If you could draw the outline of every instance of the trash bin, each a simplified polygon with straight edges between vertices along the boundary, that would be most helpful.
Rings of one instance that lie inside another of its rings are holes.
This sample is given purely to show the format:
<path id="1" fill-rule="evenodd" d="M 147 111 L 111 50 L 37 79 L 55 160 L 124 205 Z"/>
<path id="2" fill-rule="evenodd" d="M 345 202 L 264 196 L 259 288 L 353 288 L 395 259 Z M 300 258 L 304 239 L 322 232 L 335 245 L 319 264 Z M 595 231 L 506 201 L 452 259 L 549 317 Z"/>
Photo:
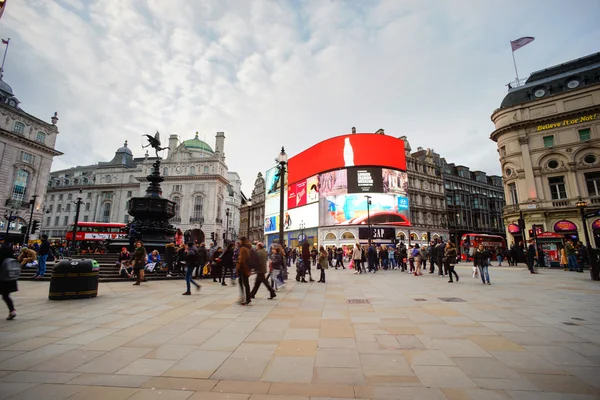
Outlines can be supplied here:
<path id="1" fill-rule="evenodd" d="M 59 262 L 54 265 L 51 276 L 49 295 L 49 300 L 60 300 L 86 298 L 96 297 L 98 290 L 99 266 L 96 260 L 88 259 L 67 259 Z"/>

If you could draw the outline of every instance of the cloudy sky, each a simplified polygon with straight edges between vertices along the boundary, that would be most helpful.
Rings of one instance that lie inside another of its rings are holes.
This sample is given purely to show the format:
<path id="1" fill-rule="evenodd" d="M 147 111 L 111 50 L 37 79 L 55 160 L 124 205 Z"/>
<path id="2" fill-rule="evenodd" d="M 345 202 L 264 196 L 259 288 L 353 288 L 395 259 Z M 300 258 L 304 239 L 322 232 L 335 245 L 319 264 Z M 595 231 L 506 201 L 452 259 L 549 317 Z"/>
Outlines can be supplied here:
<path id="1" fill-rule="evenodd" d="M 318 0 L 312 1 L 254 0 L 10 0 L 0 23 L 0 36 L 12 38 L 3 77 L 22 102 L 23 109 L 47 121 L 58 110 L 60 134 L 57 147 L 66 154 L 54 160 L 53 170 L 109 160 L 127 138 L 135 155 L 143 155 L 141 135 L 159 130 L 165 139 L 172 132 L 187 140 L 197 131 L 213 148 L 216 131 L 226 132 L 225 149 L 228 167 L 242 175 L 244 191 L 249 195 L 256 174 L 270 167 L 282 144 L 291 156 L 328 137 L 350 132 L 353 125 L 361 132 L 372 132 L 383 127 L 390 136 L 408 135 L 413 150 L 419 146 L 433 148 L 448 160 L 490 173 L 500 173 L 495 144 L 488 139 L 493 127 L 489 117 L 506 93 L 505 84 L 515 79 L 509 40 L 524 36 L 536 36 L 536 41 L 515 52 L 521 78 L 549 66 L 600 51 L 600 3 L 596 0 L 483 1 L 479 0 Z"/>

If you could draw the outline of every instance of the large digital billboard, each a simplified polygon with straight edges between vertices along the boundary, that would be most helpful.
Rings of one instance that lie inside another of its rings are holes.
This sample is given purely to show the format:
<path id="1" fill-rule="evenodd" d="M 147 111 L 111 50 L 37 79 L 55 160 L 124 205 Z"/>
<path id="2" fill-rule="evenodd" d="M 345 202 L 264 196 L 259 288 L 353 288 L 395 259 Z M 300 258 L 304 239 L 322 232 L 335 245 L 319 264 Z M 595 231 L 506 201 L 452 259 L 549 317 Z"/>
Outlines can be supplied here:
<path id="1" fill-rule="evenodd" d="M 363 194 L 356 194 L 345 194 L 325 197 L 320 199 L 319 206 L 319 212 L 320 226 L 345 225 L 355 225 L 368 224 L 369 218 L 372 225 L 392 225 L 403 226 L 410 226 L 408 197 L 391 194 L 375 193 L 369 193 L 371 203 L 367 211 L 367 197 Z"/>
<path id="2" fill-rule="evenodd" d="M 407 195 L 408 193 L 408 176 L 407 172 L 394 170 L 383 168 L 382 173 L 383 193 L 394 193 L 398 194 Z"/>
<path id="3" fill-rule="evenodd" d="M 284 212 L 284 231 L 293 231 L 302 229 L 300 228 L 301 223 L 305 229 L 319 226 L 319 203 L 314 203 L 308 205 L 288 210 Z M 279 214 L 268 216 L 265 219 L 265 233 L 271 233 L 279 231 Z"/>
<path id="4" fill-rule="evenodd" d="M 289 182 L 297 182 L 312 176 L 325 172 L 343 168 L 365 166 L 377 166 L 397 170 L 406 170 L 406 164 L 404 144 L 403 140 L 391 136 L 368 134 L 344 135 L 328 139 L 317 144 L 289 159 L 288 164 L 288 176 Z"/>
<path id="5" fill-rule="evenodd" d="M 348 180 L 348 193 L 379 193 L 383 192 L 382 169 L 374 167 L 357 167 L 355 168 L 348 168 L 347 172 Z"/>
<path id="6" fill-rule="evenodd" d="M 319 185 L 318 176 L 314 176 L 289 185 L 287 199 L 288 197 L 287 208 L 292 209 L 298 207 L 317 202 L 319 198 Z"/>
<path id="7" fill-rule="evenodd" d="M 326 197 L 328 196 L 347 193 L 348 189 L 347 172 L 346 168 L 341 170 L 339 170 L 323 173 L 318 175 L 319 191 L 320 197 Z"/>

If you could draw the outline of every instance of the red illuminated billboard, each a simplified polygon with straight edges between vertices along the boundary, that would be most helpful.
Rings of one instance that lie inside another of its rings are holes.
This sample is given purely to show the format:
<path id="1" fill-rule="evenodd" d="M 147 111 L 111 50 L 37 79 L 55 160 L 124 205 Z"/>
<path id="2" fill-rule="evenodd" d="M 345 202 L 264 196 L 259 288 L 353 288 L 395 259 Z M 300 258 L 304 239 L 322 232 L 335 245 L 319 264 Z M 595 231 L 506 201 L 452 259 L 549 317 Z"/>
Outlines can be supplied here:
<path id="1" fill-rule="evenodd" d="M 323 172 L 347 167 L 376 166 L 405 171 L 406 167 L 404 141 L 391 136 L 370 134 L 349 134 L 328 139 L 317 144 L 289 159 L 288 164 L 288 182 L 297 182 Z"/>

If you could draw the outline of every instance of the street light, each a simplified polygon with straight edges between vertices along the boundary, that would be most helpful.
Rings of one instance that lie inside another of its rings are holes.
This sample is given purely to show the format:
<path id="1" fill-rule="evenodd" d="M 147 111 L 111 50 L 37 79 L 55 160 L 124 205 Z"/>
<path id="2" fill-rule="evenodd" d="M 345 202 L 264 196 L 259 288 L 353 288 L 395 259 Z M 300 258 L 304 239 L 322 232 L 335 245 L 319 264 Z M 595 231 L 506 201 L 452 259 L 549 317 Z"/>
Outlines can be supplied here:
<path id="1" fill-rule="evenodd" d="M 365 197 L 367 200 L 367 220 L 369 233 L 368 234 L 369 245 L 371 245 L 372 239 L 372 234 L 370 218 L 370 205 L 372 204 L 371 201 L 371 196 L 367 195 L 365 195 Z"/>
<path id="2" fill-rule="evenodd" d="M 29 243 L 30 233 L 32 233 L 33 214 L 35 206 L 35 202 L 38 196 L 37 194 L 34 194 L 32 200 L 30 200 L 31 209 L 28 227 L 27 228 L 26 236 L 25 236 L 23 244 L 24 245 Z"/>
<path id="3" fill-rule="evenodd" d="M 305 241 L 304 232 L 305 224 L 302 219 L 299 225 L 299 226 L 301 230 L 301 237 L 300 235 L 301 241 L 300 245 L 301 244 Z"/>
<path id="4" fill-rule="evenodd" d="M 226 210 L 226 228 L 225 241 L 225 245 L 229 244 L 228 243 L 229 231 L 229 220 L 230 210 L 228 207 Z"/>
<path id="5" fill-rule="evenodd" d="M 580 212 L 580 216 L 582 223 L 584 233 L 586 244 L 586 248 L 589 249 L 590 244 L 590 240 L 586 223 L 586 218 L 584 213 L 587 206 L 587 202 L 585 201 L 580 197 L 579 197 L 577 203 L 576 201 L 576 206 L 579 210 Z"/>
<path id="6" fill-rule="evenodd" d="M 280 210 L 279 233 L 279 244 L 285 249 L 284 238 L 284 194 L 285 172 L 286 166 L 288 158 L 283 146 L 282 145 L 281 151 L 278 156 L 277 161 L 279 166 L 280 200 Z"/>
<path id="7" fill-rule="evenodd" d="M 79 217 L 80 207 L 82 203 L 82 191 L 80 188 L 79 192 L 79 196 L 77 197 L 77 201 L 73 202 L 76 206 L 76 212 L 74 224 L 72 234 L 72 249 L 75 253 L 76 249 L 76 241 L 77 241 L 76 237 L 78 221 Z"/>

